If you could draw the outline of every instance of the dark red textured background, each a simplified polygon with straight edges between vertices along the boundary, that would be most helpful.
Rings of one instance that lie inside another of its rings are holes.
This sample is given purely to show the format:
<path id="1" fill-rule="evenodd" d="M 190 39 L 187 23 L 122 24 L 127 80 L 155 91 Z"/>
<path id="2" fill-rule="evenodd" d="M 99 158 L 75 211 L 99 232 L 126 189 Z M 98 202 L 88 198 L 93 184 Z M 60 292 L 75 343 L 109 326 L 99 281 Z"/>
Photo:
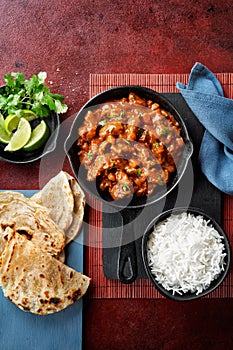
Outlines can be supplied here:
<path id="1" fill-rule="evenodd" d="M 69 118 L 89 99 L 89 73 L 188 73 L 197 60 L 206 65 L 214 72 L 233 72 L 233 38 L 232 33 L 233 1 L 170 0 L 106 1 L 101 0 L 91 1 L 61 0 L 0 0 L 0 83 L 3 83 L 3 74 L 15 71 L 23 71 L 29 76 L 40 71 L 46 71 L 51 90 L 63 94 L 70 110 L 61 119 Z M 177 303 L 166 300 L 93 300 L 85 299 L 84 340 L 84 349 L 160 349 L 164 350 L 183 349 L 233 349 L 233 300 L 221 299 L 203 300 L 185 303 Z M 0 162 L 0 184 L 2 189 L 39 189 L 39 180 L 40 162 L 27 165 L 12 165 Z M 70 170 L 66 159 L 63 168 Z"/>

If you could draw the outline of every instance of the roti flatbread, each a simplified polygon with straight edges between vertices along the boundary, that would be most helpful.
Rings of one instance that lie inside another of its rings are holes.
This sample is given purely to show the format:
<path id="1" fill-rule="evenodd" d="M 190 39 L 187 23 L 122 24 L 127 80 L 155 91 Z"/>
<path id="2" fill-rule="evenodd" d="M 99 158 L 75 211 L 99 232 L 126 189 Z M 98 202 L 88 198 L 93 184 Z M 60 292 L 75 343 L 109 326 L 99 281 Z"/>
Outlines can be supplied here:
<path id="1" fill-rule="evenodd" d="M 31 197 L 33 200 L 47 208 L 50 214 L 50 217 L 54 220 L 57 225 L 65 231 L 66 239 L 66 245 L 77 236 L 79 232 L 82 225 L 84 213 L 85 201 L 85 197 L 84 193 L 75 178 L 70 175 L 64 171 L 60 171 L 57 175 L 50 180 L 40 191 Z"/>
<path id="2" fill-rule="evenodd" d="M 6 230 L 2 228 L 0 224 L 0 258 L 1 256 L 1 255 L 5 248 L 7 239 L 7 232 L 4 231 Z"/>
<path id="3" fill-rule="evenodd" d="M 8 226 L 20 234 L 24 236 L 33 243 L 41 248 L 41 250 L 55 256 L 61 252 L 65 245 L 65 235 L 63 230 L 59 228 L 57 224 L 50 218 L 48 209 L 38 204 L 29 198 L 26 198 L 23 194 L 16 192 L 0 192 L 0 256 L 6 244 L 7 235 L 5 234 L 5 230 Z"/>
<path id="4" fill-rule="evenodd" d="M 35 201 L 40 204 L 48 208 L 51 218 L 56 222 L 59 227 L 65 231 L 71 225 L 72 219 L 72 215 L 74 207 L 74 198 L 67 178 L 64 172 L 60 171 L 57 175 L 50 180 L 40 191 L 31 197 Z"/>
<path id="5" fill-rule="evenodd" d="M 69 182 L 70 187 L 72 191 L 74 199 L 74 206 L 72 222 L 69 228 L 65 231 L 66 237 L 66 244 L 75 239 L 77 236 L 79 232 L 83 222 L 85 203 L 85 197 L 84 193 L 79 185 L 76 180 L 72 176 L 67 173 L 65 173 L 67 178 Z"/>
<path id="6" fill-rule="evenodd" d="M 60 311 L 72 304 L 84 295 L 90 283 L 90 278 L 74 270 L 60 262 L 49 254 L 42 252 L 39 248 L 19 234 L 8 227 L 8 240 L 4 251 L 0 260 L 0 284 L 6 297 L 8 298 L 22 310 L 41 315 L 45 315 Z"/>

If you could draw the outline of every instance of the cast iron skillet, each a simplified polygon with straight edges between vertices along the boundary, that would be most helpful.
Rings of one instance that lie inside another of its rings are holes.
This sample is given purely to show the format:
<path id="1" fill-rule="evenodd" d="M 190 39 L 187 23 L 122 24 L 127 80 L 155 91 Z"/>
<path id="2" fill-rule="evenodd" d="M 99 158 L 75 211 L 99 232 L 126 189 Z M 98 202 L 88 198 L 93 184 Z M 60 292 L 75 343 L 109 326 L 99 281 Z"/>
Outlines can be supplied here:
<path id="1" fill-rule="evenodd" d="M 158 93 L 146 87 L 134 86 L 122 86 L 110 89 L 98 94 L 88 101 L 77 114 L 75 118 L 68 137 L 65 143 L 65 150 L 68 157 L 75 176 L 82 187 L 85 191 L 93 196 L 98 200 L 112 207 L 117 210 L 121 210 L 121 214 L 123 218 L 123 224 L 121 242 L 119 249 L 118 268 L 118 277 L 121 282 L 126 283 L 131 283 L 137 278 L 137 264 L 133 221 L 139 215 L 143 208 L 159 201 L 174 189 L 180 180 L 186 168 L 188 161 L 191 156 L 193 151 L 193 147 L 188 134 L 186 127 L 182 118 L 172 104 L 168 100 Z M 184 150 L 179 162 L 176 173 L 168 185 L 161 187 L 160 191 L 155 191 L 151 196 L 145 197 L 133 197 L 129 199 L 113 201 L 109 195 L 98 190 L 98 183 L 94 182 L 88 182 L 86 179 L 86 171 L 83 165 L 81 165 L 77 153 L 77 149 L 78 128 L 82 125 L 88 109 L 96 109 L 99 104 L 109 101 L 121 99 L 128 96 L 131 91 L 144 99 L 159 103 L 161 107 L 171 113 L 179 123 L 181 130 L 181 134 L 185 144 Z M 128 272 L 126 272 L 126 265 L 128 265 Z"/>

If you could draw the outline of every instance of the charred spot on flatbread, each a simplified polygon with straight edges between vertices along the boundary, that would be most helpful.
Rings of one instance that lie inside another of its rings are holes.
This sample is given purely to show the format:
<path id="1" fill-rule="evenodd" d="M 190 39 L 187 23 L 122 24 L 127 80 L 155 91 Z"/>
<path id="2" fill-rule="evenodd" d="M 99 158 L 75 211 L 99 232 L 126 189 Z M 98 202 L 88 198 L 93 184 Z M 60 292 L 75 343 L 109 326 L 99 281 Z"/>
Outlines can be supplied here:
<path id="1" fill-rule="evenodd" d="M 51 299 L 50 297 L 49 303 L 52 304 L 57 305 L 63 301 L 59 298 L 57 297 L 52 297 Z"/>
<path id="2" fill-rule="evenodd" d="M 0 193 L 0 256 L 3 251 L 7 240 L 7 228 L 12 229 L 16 231 L 35 244 L 39 246 L 42 250 L 51 254 L 54 256 L 58 255 L 63 249 L 65 245 L 65 236 L 64 231 L 50 218 L 48 209 L 20 193 L 7 191 Z"/>
<path id="3" fill-rule="evenodd" d="M 33 236 L 33 233 L 31 232 L 29 232 L 25 230 L 17 230 L 17 232 L 21 235 L 22 235 L 29 240 L 31 240 Z"/>
<path id="4" fill-rule="evenodd" d="M 81 290 L 79 289 L 75 291 L 74 290 L 72 297 L 73 302 L 77 301 L 80 297 L 81 295 Z"/>

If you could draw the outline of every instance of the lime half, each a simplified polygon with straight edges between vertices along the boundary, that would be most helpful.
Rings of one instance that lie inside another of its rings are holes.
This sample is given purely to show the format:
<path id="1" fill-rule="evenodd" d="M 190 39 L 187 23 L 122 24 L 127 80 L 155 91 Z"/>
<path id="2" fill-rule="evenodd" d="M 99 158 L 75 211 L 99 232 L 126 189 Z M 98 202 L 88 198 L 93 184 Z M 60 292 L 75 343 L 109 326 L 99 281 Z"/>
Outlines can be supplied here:
<path id="1" fill-rule="evenodd" d="M 26 120 L 27 119 L 21 118 L 18 125 L 17 129 L 11 138 L 10 141 L 4 150 L 6 151 L 10 151 L 11 152 L 19 150 L 25 146 L 29 140 L 31 136 L 31 128 L 30 123 Z"/>
<path id="2" fill-rule="evenodd" d="M 18 126 L 20 118 L 14 114 L 11 114 L 7 116 L 4 122 L 4 127 L 7 134 L 11 135 L 13 130 L 16 130 Z"/>
<path id="3" fill-rule="evenodd" d="M 31 136 L 28 142 L 23 148 L 24 150 L 28 151 L 32 151 L 37 149 L 41 147 L 47 140 L 49 136 L 49 130 L 48 126 L 43 119 L 32 131 Z"/>

